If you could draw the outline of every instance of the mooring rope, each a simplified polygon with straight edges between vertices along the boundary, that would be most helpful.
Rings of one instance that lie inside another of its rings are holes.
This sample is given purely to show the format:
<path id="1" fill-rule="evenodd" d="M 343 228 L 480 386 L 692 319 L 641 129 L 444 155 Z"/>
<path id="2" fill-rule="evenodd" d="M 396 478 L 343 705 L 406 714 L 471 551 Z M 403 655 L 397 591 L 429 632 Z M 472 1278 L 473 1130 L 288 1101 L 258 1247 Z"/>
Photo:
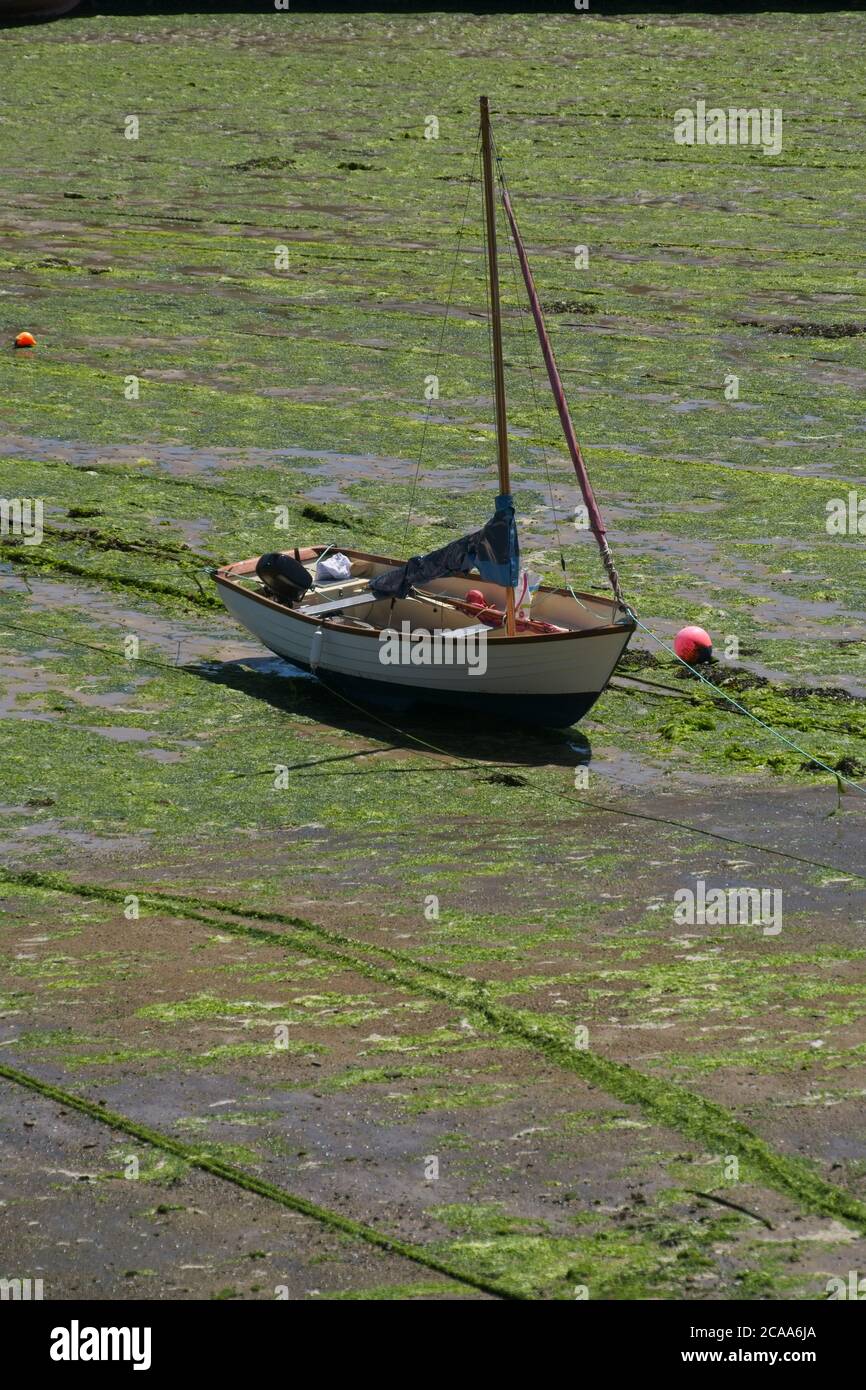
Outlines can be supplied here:
<path id="1" fill-rule="evenodd" d="M 773 847 L 727 835 L 721 832 L 650 813 L 631 809 L 627 806 L 605 803 L 567 793 L 564 798 L 606 814 L 618 814 L 627 819 L 638 819 L 664 825 L 742 848 L 752 850 L 830 872 L 840 872 L 866 882 L 866 873 L 816 860 Z M 493 767 L 489 764 L 470 760 L 459 754 L 454 754 L 395 725 L 354 702 L 322 680 L 325 690 L 356 710 L 380 723 L 391 732 L 410 740 L 446 758 L 459 760 L 465 769 L 477 771 L 494 771 L 504 768 L 516 768 L 518 764 L 497 764 Z"/>
<path id="2" fill-rule="evenodd" d="M 850 779 L 797 744 L 747 708 L 678 655 L 675 650 L 647 626 L 641 622 L 630 608 L 626 608 L 626 613 L 635 624 L 686 669 L 741 713 L 745 715 L 781 742 L 785 744 L 811 762 L 831 774 L 839 783 L 843 783 L 861 794 L 866 794 L 866 787 Z"/>
<path id="3" fill-rule="evenodd" d="M 602 812 L 619 814 L 627 818 L 640 819 L 681 829 L 691 833 L 831 872 L 843 872 L 866 882 L 866 874 L 859 871 L 803 857 L 774 847 L 762 845 L 676 820 L 568 794 L 565 798 Z M 383 728 L 440 756 L 459 763 L 467 770 L 490 772 L 506 768 L 515 768 L 524 764 L 479 762 L 454 753 L 397 726 L 365 706 L 358 704 L 329 684 L 319 674 L 316 678 L 327 692 L 368 719 L 380 724 Z M 635 622 L 677 660 L 734 707 L 831 774 L 834 778 L 846 782 L 862 793 L 865 789 L 787 739 L 685 662 L 660 638 L 631 614 Z M 49 638 L 61 644 L 80 646 L 118 661 L 127 659 L 119 654 L 95 644 L 5 621 L 1 626 Z M 138 661 L 179 675 L 196 677 L 192 670 L 141 656 Z"/>

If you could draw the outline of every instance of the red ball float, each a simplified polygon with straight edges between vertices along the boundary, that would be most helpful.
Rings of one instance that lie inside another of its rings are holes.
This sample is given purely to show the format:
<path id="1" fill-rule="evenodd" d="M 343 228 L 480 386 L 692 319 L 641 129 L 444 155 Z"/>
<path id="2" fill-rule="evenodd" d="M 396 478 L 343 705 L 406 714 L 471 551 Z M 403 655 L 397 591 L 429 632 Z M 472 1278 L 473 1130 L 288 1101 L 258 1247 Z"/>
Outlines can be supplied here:
<path id="1" fill-rule="evenodd" d="M 692 625 L 683 628 L 677 634 L 674 640 L 674 650 L 679 657 L 688 664 L 693 665 L 710 661 L 713 655 L 712 640 L 708 633 L 699 626 Z"/>

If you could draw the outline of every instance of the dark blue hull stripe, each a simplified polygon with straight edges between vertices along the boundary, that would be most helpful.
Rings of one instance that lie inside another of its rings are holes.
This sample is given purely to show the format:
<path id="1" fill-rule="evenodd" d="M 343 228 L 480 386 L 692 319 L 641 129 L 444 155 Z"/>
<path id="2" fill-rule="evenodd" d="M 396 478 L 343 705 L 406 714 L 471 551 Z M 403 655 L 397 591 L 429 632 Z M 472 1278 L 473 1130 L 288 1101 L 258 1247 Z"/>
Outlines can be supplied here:
<path id="1" fill-rule="evenodd" d="M 399 713 L 420 705 L 433 705 L 462 709 L 482 715 L 528 724 L 538 727 L 567 728 L 582 718 L 599 698 L 601 691 L 551 695 L 526 694 L 520 695 L 479 692 L 462 692 L 396 687 L 390 683 L 342 675 L 324 670 L 319 677 L 324 685 L 358 702 L 373 704 Z"/>

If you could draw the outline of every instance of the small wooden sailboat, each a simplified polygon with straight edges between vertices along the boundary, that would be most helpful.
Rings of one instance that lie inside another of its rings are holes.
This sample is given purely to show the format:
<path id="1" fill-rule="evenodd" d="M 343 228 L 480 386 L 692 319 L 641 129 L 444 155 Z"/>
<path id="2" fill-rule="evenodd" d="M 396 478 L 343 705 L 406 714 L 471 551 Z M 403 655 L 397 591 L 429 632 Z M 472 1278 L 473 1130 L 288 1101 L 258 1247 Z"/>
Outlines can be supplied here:
<path id="1" fill-rule="evenodd" d="M 614 597 L 539 586 L 529 602 L 519 566 L 519 547 L 510 482 L 495 213 L 495 190 L 488 102 L 481 98 L 481 138 L 499 486 L 495 515 L 481 530 L 428 555 L 405 561 L 357 550 L 345 550 L 347 575 L 314 581 L 306 566 L 316 567 L 331 547 L 309 546 L 226 565 L 214 572 L 219 591 L 228 610 L 271 651 L 318 676 L 324 684 L 359 699 L 405 708 L 413 703 L 434 701 L 543 726 L 566 727 L 580 719 L 603 692 L 636 627 L 625 601 L 568 409 L 526 254 L 504 182 L 500 191 L 563 430 L 583 497 L 589 526 L 597 542 Z"/>

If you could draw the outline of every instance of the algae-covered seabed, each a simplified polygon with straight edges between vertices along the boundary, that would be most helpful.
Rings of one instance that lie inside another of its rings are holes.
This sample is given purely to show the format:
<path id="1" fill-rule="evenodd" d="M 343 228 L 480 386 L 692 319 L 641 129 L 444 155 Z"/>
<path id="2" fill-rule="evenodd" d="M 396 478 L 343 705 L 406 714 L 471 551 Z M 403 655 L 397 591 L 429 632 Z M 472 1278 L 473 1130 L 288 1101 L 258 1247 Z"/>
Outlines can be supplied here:
<path id="1" fill-rule="evenodd" d="M 628 596 L 659 633 L 696 620 L 741 650 L 712 670 L 754 712 L 855 781 L 866 767 L 862 538 L 826 534 L 826 502 L 863 486 L 864 167 L 860 15 L 603 18 L 563 16 L 78 16 L 51 26 L 2 32 L 6 101 L 1 121 L 3 338 L 31 329 L 38 350 L 0 354 L 0 493 L 45 500 L 44 543 L 5 538 L 0 591 L 4 662 L 2 1110 L 4 1274 L 45 1278 L 46 1296 L 449 1298 L 823 1298 L 829 1276 L 866 1267 L 863 809 L 804 759 L 704 693 L 661 653 L 630 670 L 683 693 L 613 688 L 570 739 L 406 717 L 398 731 L 277 670 L 219 607 L 207 567 L 302 540 L 414 553 L 481 521 L 495 485 L 476 185 L 469 185 L 479 91 L 492 93 L 498 142 Z M 558 576 L 557 525 L 573 577 L 600 585 L 592 544 L 570 524 L 576 493 L 535 357 L 536 410 L 509 257 L 503 261 L 515 489 L 525 545 L 537 569 Z M 696 101 L 783 109 L 783 151 L 675 146 L 672 112 Z M 676 926 L 673 893 L 696 882 L 782 890 L 784 925 Z M 440 375 L 410 525 L 404 531 L 432 373 Z M 455 240 L 468 194 L 469 209 L 443 335 Z"/>

